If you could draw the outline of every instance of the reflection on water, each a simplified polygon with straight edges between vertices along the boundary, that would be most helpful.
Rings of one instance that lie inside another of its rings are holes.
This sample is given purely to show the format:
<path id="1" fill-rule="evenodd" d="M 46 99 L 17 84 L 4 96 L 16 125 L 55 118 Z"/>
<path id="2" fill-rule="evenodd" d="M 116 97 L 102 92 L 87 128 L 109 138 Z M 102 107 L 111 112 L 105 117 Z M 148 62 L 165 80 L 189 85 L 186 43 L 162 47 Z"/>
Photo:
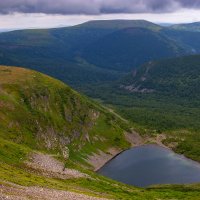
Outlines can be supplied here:
<path id="1" fill-rule="evenodd" d="M 133 148 L 122 153 L 109 162 L 97 172 L 103 175 L 127 184 L 143 187 L 149 186 L 155 184 L 174 184 L 195 183 L 200 182 L 200 165 L 196 162 L 192 161 L 169 150 L 155 145 L 146 145 L 134 148 Z"/>

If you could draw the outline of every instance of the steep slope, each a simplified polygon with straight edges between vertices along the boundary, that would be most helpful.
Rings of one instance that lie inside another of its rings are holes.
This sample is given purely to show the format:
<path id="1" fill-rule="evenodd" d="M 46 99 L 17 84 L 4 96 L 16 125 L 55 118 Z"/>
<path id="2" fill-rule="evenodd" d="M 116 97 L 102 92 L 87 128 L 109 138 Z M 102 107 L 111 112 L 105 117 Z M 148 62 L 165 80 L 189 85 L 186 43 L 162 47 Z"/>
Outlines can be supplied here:
<path id="1" fill-rule="evenodd" d="M 45 150 L 51 152 L 58 152 L 61 156 L 65 154 L 66 147 L 70 150 L 70 159 L 86 163 L 87 156 L 98 151 L 96 150 L 107 151 L 112 147 L 115 147 L 119 150 L 127 147 L 128 145 L 124 138 L 123 131 L 123 123 L 120 124 L 119 120 L 114 116 L 110 114 L 104 109 L 97 105 L 91 102 L 86 98 L 81 96 L 62 83 L 40 73 L 19 68 L 5 67 L 0 66 L 0 84 L 1 88 L 0 93 L 0 117 L 1 121 L 0 128 L 1 139 L 10 141 L 14 141 L 20 144 L 24 144 L 30 148 L 40 150 Z"/>
<path id="2" fill-rule="evenodd" d="M 103 154 L 107 155 L 110 148 L 115 149 L 115 153 L 129 146 L 124 137 L 124 133 L 126 125 L 119 119 L 105 109 L 77 93 L 61 82 L 39 73 L 20 68 L 0 66 L 0 187 L 1 189 L 0 198 L 13 199 L 81 199 L 88 199 L 95 200 L 104 198 L 114 194 L 103 194 L 103 187 L 110 184 L 111 188 L 115 188 L 112 184 L 102 179 L 91 178 L 93 175 L 85 170 L 81 172 L 83 166 L 93 169 L 88 156 Z M 67 159 L 67 169 L 63 169 L 64 163 Z M 110 153 L 109 158 L 113 156 Z"/>

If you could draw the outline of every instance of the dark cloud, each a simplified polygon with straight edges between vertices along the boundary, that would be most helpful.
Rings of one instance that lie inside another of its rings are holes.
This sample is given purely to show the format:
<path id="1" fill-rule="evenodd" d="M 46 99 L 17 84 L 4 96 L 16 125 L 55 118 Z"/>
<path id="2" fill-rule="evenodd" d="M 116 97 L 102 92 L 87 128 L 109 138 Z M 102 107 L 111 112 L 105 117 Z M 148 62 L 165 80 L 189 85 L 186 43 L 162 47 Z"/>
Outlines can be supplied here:
<path id="1" fill-rule="evenodd" d="M 181 8 L 193 8 L 200 9 L 200 0 L 0 0 L 0 13 L 5 14 L 17 12 L 24 13 L 35 13 L 58 14 L 86 14 L 90 15 L 94 14 L 113 13 L 140 13 L 163 12 L 172 12 L 177 10 Z"/>

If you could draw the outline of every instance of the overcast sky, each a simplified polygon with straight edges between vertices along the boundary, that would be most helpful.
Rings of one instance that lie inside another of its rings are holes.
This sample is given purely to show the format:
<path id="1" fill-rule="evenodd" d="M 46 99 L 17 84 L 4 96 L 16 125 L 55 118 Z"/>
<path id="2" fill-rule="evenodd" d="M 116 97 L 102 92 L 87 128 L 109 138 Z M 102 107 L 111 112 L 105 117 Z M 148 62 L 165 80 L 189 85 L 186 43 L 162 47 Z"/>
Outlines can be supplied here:
<path id="1" fill-rule="evenodd" d="M 144 19 L 158 23 L 185 23 L 197 21 L 200 21 L 200 0 L 0 0 L 0 29 L 34 28 L 38 27 L 41 28 L 65 26 L 77 24 L 90 20 L 99 19 Z"/>

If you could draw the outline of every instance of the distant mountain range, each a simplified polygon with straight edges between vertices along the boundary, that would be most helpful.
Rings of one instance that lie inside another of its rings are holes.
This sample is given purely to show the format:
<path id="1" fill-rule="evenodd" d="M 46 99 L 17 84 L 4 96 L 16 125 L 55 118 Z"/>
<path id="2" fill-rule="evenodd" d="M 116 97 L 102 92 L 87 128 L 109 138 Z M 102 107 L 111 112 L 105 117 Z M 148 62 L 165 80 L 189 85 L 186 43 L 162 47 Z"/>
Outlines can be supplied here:
<path id="1" fill-rule="evenodd" d="M 196 54 L 200 52 L 200 33 L 192 31 L 183 31 L 177 30 L 173 27 L 163 27 L 144 20 L 105 20 L 101 21 L 91 21 L 80 25 L 63 28 L 13 31 L 0 34 L 0 64 L 22 66 L 40 71 L 55 77 L 77 88 L 84 87 L 89 84 L 94 83 L 99 83 L 116 80 L 135 68 L 137 68 L 142 64 L 154 60 L 191 54 Z"/>
<path id="2" fill-rule="evenodd" d="M 13 31 L 15 29 L 0 29 L 0 32 L 6 32 Z"/>
<path id="3" fill-rule="evenodd" d="M 195 23 L 181 24 L 173 25 L 170 27 L 176 30 L 189 31 L 200 32 L 200 22 L 193 22 Z"/>

